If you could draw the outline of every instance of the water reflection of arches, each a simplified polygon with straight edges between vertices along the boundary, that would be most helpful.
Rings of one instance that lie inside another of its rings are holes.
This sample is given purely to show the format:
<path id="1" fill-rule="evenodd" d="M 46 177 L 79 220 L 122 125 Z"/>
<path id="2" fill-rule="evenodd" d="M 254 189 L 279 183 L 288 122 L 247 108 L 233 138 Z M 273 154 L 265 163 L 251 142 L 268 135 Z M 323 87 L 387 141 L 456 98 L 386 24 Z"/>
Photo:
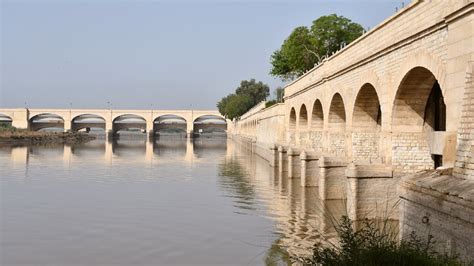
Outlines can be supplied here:
<path id="1" fill-rule="evenodd" d="M 182 135 L 186 136 L 187 130 L 187 123 L 186 119 L 181 116 L 169 114 L 170 115 L 163 115 L 156 118 L 153 123 L 153 130 L 155 134 L 164 135 Z"/>
<path id="2" fill-rule="evenodd" d="M 227 121 L 223 117 L 215 115 L 204 115 L 197 117 L 193 122 L 193 130 L 194 134 L 200 134 L 198 135 L 207 134 L 223 134 L 223 135 L 227 133 Z"/>
<path id="3" fill-rule="evenodd" d="M 73 118 L 71 124 L 71 130 L 74 131 L 84 131 L 88 132 L 92 130 L 93 131 L 105 131 L 106 126 L 106 122 L 104 118 L 102 116 L 91 114 L 82 114 L 84 115 L 79 115 Z"/>
<path id="4" fill-rule="evenodd" d="M 187 145 L 188 139 L 184 138 L 175 138 L 171 136 L 161 136 L 156 138 L 153 144 L 153 153 L 159 156 L 168 157 L 185 157 L 188 149 Z"/>
<path id="5" fill-rule="evenodd" d="M 125 132 L 132 133 L 146 133 L 146 120 L 142 116 L 131 114 L 124 114 L 117 117 L 113 120 L 113 126 L 112 124 L 114 134 L 120 134 Z"/>
<path id="6" fill-rule="evenodd" d="M 63 131 L 64 129 L 64 121 L 63 117 L 53 113 L 43 113 L 34 116 L 30 118 L 29 123 L 29 129 L 33 131 L 43 130 L 48 129 L 46 130 Z"/>
<path id="7" fill-rule="evenodd" d="M 202 138 L 194 139 L 193 142 L 194 151 L 195 157 L 200 158 L 214 158 L 219 159 L 226 156 L 227 146 L 227 138 L 222 137 L 222 138 L 215 137 L 211 138 Z"/>
<path id="8" fill-rule="evenodd" d="M 112 153 L 118 156 L 126 156 L 124 157 L 130 156 L 132 157 L 138 154 L 145 154 L 146 152 L 146 141 L 145 139 L 141 140 L 129 140 L 113 139 L 108 142 L 110 142 L 112 146 Z"/>
<path id="9" fill-rule="evenodd" d="M 13 125 L 12 124 L 12 118 L 10 116 L 3 114 L 0 113 L 0 126 L 4 125 L 9 126 Z"/>

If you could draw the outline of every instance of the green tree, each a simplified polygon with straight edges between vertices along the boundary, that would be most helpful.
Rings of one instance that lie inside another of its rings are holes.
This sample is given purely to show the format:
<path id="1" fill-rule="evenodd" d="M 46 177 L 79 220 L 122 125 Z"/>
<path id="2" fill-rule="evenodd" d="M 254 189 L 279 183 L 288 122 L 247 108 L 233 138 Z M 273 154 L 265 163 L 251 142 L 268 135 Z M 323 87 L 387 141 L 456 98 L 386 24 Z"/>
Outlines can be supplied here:
<path id="1" fill-rule="evenodd" d="M 277 87 L 274 92 L 275 94 L 275 98 L 278 103 L 279 103 L 283 102 L 284 92 L 284 88 L 280 87 Z"/>
<path id="2" fill-rule="evenodd" d="M 272 68 L 270 73 L 274 76 L 279 77 L 283 80 L 291 80 L 301 75 L 308 70 L 314 67 L 314 65 L 326 55 L 330 55 L 341 47 L 342 44 L 348 44 L 363 34 L 364 29 L 361 25 L 353 22 L 350 19 L 332 14 L 333 15 L 323 16 L 314 21 L 310 29 L 305 26 L 297 27 L 283 43 L 280 49 L 275 51 L 271 57 Z"/>
<path id="3" fill-rule="evenodd" d="M 315 49 L 315 39 L 307 27 L 301 26 L 294 29 L 288 38 L 283 43 L 280 49 L 274 52 L 270 59 L 273 67 L 270 73 L 283 79 L 286 80 L 292 79 L 303 73 L 308 69 L 311 69 L 317 61 L 317 57 L 313 50 Z"/>
<path id="4" fill-rule="evenodd" d="M 269 95 L 269 86 L 260 81 L 258 82 L 257 83 L 255 79 L 252 79 L 248 81 L 247 80 L 243 80 L 240 85 L 236 90 L 236 94 L 239 95 L 246 95 L 250 97 L 252 101 L 252 106 L 254 106 L 260 102 L 266 99 Z"/>
<path id="5" fill-rule="evenodd" d="M 250 96 L 243 94 L 230 94 L 223 98 L 217 105 L 220 113 L 227 118 L 232 120 L 235 118 L 239 117 L 253 107 L 252 103 L 252 99 Z"/>
<path id="6" fill-rule="evenodd" d="M 235 93 L 227 95 L 228 96 L 222 98 L 217 104 L 217 108 L 221 114 L 230 119 L 233 119 L 239 117 L 260 102 L 266 99 L 269 95 L 269 86 L 261 82 L 257 82 L 254 78 L 250 80 L 245 80 L 241 81 L 240 85 L 235 91 Z"/>

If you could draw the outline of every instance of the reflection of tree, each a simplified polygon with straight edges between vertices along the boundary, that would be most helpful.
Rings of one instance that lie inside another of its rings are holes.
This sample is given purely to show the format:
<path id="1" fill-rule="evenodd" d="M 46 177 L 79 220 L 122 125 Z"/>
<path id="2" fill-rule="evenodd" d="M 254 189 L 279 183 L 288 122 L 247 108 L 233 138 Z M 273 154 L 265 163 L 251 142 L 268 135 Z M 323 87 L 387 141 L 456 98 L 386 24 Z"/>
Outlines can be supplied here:
<path id="1" fill-rule="evenodd" d="M 292 265 L 290 260 L 290 256 L 284 247 L 283 247 L 278 243 L 281 239 L 277 239 L 268 250 L 266 253 L 264 260 L 265 261 L 265 265 L 271 266 L 276 265 Z"/>
<path id="2" fill-rule="evenodd" d="M 254 207 L 256 195 L 253 185 L 247 177 L 248 175 L 244 168 L 237 159 L 235 159 L 226 160 L 219 165 L 219 174 L 220 178 L 219 182 L 223 189 L 229 193 L 229 197 L 235 198 L 234 202 L 236 207 L 246 210 L 253 210 L 257 209 Z"/>

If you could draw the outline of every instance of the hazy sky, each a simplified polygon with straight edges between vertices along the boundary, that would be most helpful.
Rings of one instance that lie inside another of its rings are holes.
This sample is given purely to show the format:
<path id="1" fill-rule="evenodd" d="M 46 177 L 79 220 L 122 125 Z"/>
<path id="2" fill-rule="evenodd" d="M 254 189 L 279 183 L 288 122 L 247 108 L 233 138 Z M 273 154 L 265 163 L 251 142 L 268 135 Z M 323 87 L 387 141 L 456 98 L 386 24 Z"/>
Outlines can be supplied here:
<path id="1" fill-rule="evenodd" d="M 271 67 L 269 58 L 294 28 L 301 25 L 308 25 L 319 16 L 334 13 L 345 16 L 367 27 L 373 27 L 394 13 L 397 6 L 401 6 L 402 0 L 342 1 L 290 1 L 216 1 L 70 1 L 2 1 L 1 18 L 1 74 L 0 107 L 27 107 L 76 108 L 106 108 L 109 100 L 114 108 L 158 109 L 213 108 L 218 100 L 235 89 L 243 79 L 255 78 L 269 84 L 272 89 L 282 83 L 268 74 Z"/>

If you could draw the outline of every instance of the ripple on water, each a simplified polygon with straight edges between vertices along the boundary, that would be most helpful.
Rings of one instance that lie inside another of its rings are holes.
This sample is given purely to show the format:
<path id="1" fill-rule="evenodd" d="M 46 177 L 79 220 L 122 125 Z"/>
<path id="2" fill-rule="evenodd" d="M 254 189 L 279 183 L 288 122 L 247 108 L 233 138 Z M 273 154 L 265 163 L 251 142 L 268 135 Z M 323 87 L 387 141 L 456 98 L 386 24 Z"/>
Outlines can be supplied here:
<path id="1" fill-rule="evenodd" d="M 63 146 L 0 147 L 0 158 L 2 233 L 3 264 L 33 264 L 140 265 L 149 264 L 184 265 L 188 264 L 247 265 L 261 265 L 274 260 L 286 261 L 288 254 L 303 254 L 317 241 L 332 233 L 323 207 L 317 207 L 317 190 L 300 188 L 298 180 L 280 179 L 264 160 L 241 149 L 234 143 L 229 144 L 227 139 L 202 139 L 197 141 L 160 139 L 156 142 L 124 140 L 117 142 L 96 141 L 71 147 Z"/>

